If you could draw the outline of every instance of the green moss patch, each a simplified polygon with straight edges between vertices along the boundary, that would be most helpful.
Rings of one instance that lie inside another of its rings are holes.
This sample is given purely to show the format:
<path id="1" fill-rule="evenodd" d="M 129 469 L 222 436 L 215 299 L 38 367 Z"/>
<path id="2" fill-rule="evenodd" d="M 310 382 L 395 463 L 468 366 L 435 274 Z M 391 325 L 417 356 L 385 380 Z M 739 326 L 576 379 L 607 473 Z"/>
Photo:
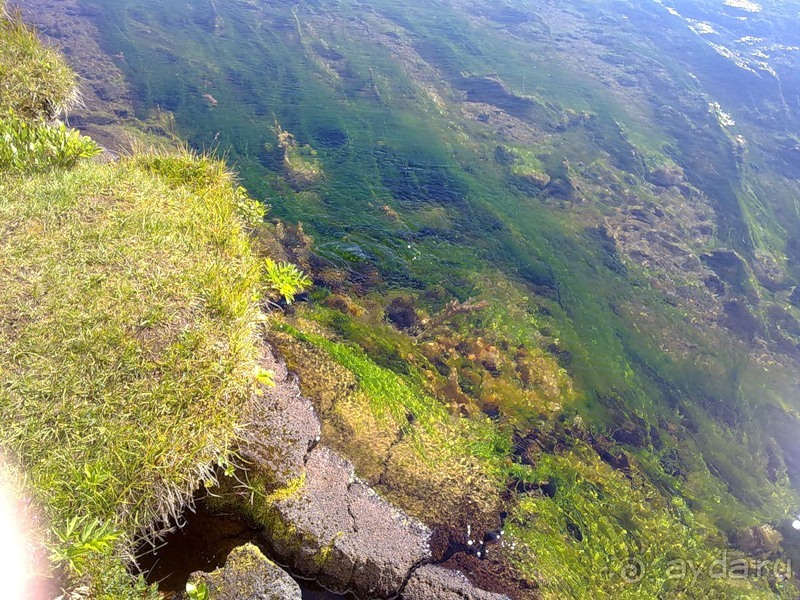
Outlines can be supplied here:
<path id="1" fill-rule="evenodd" d="M 756 571 L 759 560 L 742 552 L 723 548 L 719 530 L 698 521 L 682 499 L 667 500 L 644 477 L 627 475 L 606 464 L 585 444 L 579 443 L 557 455 L 543 455 L 526 476 L 547 489 L 548 493 L 529 493 L 520 497 L 506 524 L 506 536 L 501 551 L 524 572 L 536 573 L 542 585 L 543 598 L 789 598 L 796 594 L 795 587 L 782 579 L 792 570 L 788 561 L 764 556 L 762 572 Z M 740 576 L 729 576 L 737 569 Z"/>
<path id="2" fill-rule="evenodd" d="M 374 362 L 357 346 L 341 343 L 309 331 L 302 332 L 290 325 L 278 323 L 271 334 L 292 367 L 299 371 L 304 390 L 322 411 L 324 440 L 344 452 L 353 460 L 359 473 L 366 477 L 393 501 L 424 521 L 463 525 L 479 522 L 499 510 L 499 496 L 505 484 L 503 459 L 508 451 L 509 441 L 506 434 L 487 418 L 468 418 L 454 414 L 442 403 L 419 387 Z M 305 329 L 313 329 L 306 321 Z"/>

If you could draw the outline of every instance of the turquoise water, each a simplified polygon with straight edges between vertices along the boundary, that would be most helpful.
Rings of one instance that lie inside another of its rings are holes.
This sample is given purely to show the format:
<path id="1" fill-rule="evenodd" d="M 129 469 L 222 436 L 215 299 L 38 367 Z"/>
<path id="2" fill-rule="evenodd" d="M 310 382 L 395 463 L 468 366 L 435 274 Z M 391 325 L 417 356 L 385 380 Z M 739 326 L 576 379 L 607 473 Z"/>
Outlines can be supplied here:
<path id="1" fill-rule="evenodd" d="M 614 317 L 607 307 L 616 293 L 607 281 L 621 279 L 611 271 L 597 272 L 597 251 L 573 239 L 555 216 L 506 181 L 506 174 L 489 158 L 457 142 L 461 135 L 475 135 L 474 124 L 454 122 L 449 114 L 435 115 L 432 103 L 381 44 L 364 45 L 361 36 L 332 26 L 326 50 L 313 47 L 316 41 L 297 35 L 298 21 L 332 9 L 333 5 L 303 5 L 294 14 L 291 6 L 278 3 L 226 3 L 218 7 L 224 24 L 220 34 L 208 29 L 204 2 L 120 2 L 102 4 L 102 24 L 109 52 L 124 54 L 123 68 L 135 83 L 141 117 L 157 105 L 174 112 L 178 130 L 195 148 L 218 148 L 240 172 L 245 186 L 257 197 L 271 204 L 276 216 L 303 224 L 314 237 L 319 254 L 357 274 L 367 265 L 376 264 L 388 286 L 421 289 L 438 283 L 462 301 L 477 292 L 470 276 L 479 269 L 496 269 L 551 296 L 561 296 L 557 310 L 566 310 L 575 326 L 595 332 L 578 336 L 590 344 L 582 353 L 619 346 L 614 327 L 597 330 Z M 470 85 L 457 74 L 476 68 L 480 74 L 503 68 L 509 81 L 522 82 L 516 53 L 496 42 L 490 33 L 473 30 L 456 11 L 441 19 L 433 7 L 416 8 L 388 2 L 380 5 L 379 21 L 391 34 L 397 23 L 413 26 L 410 46 L 463 88 Z M 275 122 L 317 151 L 325 175 L 323 182 L 304 192 L 293 189 L 284 179 L 273 129 Z M 593 86 L 582 83 L 573 89 L 567 76 L 548 84 L 583 105 Z M 331 84 L 320 75 L 307 47 L 341 65 Z M 555 117 L 559 108 L 550 101 L 519 108 L 544 118 Z M 335 17 L 346 21 L 360 11 L 359 5 L 335 4 Z M 404 216 L 399 224 L 386 219 L 380 208 L 386 204 Z M 556 148 L 547 159 L 556 173 L 562 162 L 564 149 Z M 370 79 L 380 72 L 381 98 L 375 98 Z M 535 70 L 527 80 L 528 88 L 538 86 Z M 603 315 L 589 323 L 580 322 L 592 313 Z M 208 92 L 218 103 L 212 107 L 203 97 Z M 464 31 L 474 31 L 476 38 L 464 41 Z M 584 135 L 577 135 L 574 144 L 588 143 Z M 595 295 L 606 288 L 611 298 Z M 616 361 L 627 351 L 618 347 Z"/>

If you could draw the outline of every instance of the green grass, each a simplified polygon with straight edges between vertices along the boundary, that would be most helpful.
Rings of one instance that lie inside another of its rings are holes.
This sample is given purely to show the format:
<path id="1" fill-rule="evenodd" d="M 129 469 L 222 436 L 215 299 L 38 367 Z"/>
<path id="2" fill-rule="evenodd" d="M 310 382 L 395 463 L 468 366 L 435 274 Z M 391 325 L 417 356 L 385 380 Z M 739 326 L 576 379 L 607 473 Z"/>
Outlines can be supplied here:
<path id="1" fill-rule="evenodd" d="M 0 169 L 20 171 L 72 166 L 78 159 L 94 156 L 101 151 L 96 143 L 63 125 L 53 126 L 48 123 L 78 102 L 77 77 L 57 51 L 42 44 L 34 32 L 23 24 L 18 14 L 10 15 L 6 13 L 4 0 L 0 0 L 0 99 Z"/>
<path id="2" fill-rule="evenodd" d="M 254 381 L 254 361 L 257 353 L 253 325 L 260 288 L 260 269 L 238 213 L 236 190 L 220 162 L 205 162 L 207 179 L 197 186 L 154 173 L 153 164 L 182 167 L 204 161 L 185 155 L 170 161 L 164 156 L 138 155 L 115 164 L 89 164 L 27 177 L 0 177 L 0 232 L 0 300 L 2 363 L 0 374 L 0 447 L 20 464 L 28 476 L 28 491 L 46 514 L 54 535 L 48 542 L 73 576 L 93 571 L 93 558 L 118 553 L 139 532 L 174 516 L 202 481 L 212 478 L 213 467 L 228 454 Z M 106 540 L 97 553 L 80 537 L 89 528 L 92 540 Z"/>
<path id="3" fill-rule="evenodd" d="M 0 4 L 0 38 L 3 42 L 0 46 L 0 114 L 7 114 L 11 108 L 20 116 L 31 119 L 51 119 L 73 106 L 78 101 L 77 78 L 74 72 L 70 69 L 62 55 L 55 50 L 43 45 L 34 32 L 25 26 L 17 15 L 7 16 L 4 0 Z"/>

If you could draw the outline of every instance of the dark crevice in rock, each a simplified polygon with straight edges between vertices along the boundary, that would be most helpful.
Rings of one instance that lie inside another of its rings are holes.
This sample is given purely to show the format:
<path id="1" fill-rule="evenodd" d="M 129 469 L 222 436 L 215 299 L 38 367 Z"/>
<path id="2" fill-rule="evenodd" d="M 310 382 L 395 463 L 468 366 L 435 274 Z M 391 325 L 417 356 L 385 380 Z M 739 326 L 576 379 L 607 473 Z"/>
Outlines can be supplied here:
<path id="1" fill-rule="evenodd" d="M 351 481 L 348 485 L 347 490 L 347 509 L 348 513 L 352 520 L 352 530 L 354 533 L 358 533 L 358 525 L 356 516 L 353 512 L 352 503 L 352 497 L 350 493 L 351 487 L 355 481 Z"/>
<path id="2" fill-rule="evenodd" d="M 386 452 L 386 456 L 383 462 L 383 468 L 376 482 L 377 485 L 385 485 L 385 478 L 391 463 L 395 449 L 404 439 L 404 435 L 402 430 L 400 430 L 395 438 L 390 445 Z"/>
<path id="3" fill-rule="evenodd" d="M 409 570 L 397 593 L 397 598 L 402 598 L 405 590 L 409 582 L 416 572 L 423 566 L 432 563 L 431 557 L 426 557 L 416 562 Z"/>
<path id="4" fill-rule="evenodd" d="M 235 548 L 253 540 L 258 532 L 244 524 L 235 515 L 214 513 L 210 512 L 202 500 L 198 498 L 195 509 L 185 515 L 183 524 L 165 536 L 163 543 L 153 548 L 149 543 L 139 548 L 137 555 L 137 561 L 141 570 L 146 574 L 149 581 L 158 581 L 161 591 L 166 592 L 182 591 L 189 576 L 194 571 L 211 571 L 222 566 L 230 552 Z"/>
<path id="5" fill-rule="evenodd" d="M 315 438 L 310 441 L 307 451 L 303 458 L 303 465 L 307 464 L 310 457 L 313 451 L 317 448 L 320 441 L 320 436 L 316 436 Z"/>

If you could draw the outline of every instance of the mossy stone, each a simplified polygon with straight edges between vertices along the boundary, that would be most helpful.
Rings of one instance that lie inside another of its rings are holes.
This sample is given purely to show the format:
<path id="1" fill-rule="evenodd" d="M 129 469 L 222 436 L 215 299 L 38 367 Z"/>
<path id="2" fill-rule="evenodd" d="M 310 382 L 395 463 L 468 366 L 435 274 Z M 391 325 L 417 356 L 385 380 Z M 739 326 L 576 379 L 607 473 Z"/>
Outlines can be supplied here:
<path id="1" fill-rule="evenodd" d="M 214 600 L 298 600 L 302 598 L 299 586 L 289 575 L 269 559 L 253 544 L 247 544 L 234 549 L 230 554 L 224 566 L 210 573 L 196 572 L 191 575 L 190 582 L 197 584 L 205 583 L 208 589 L 209 597 Z M 189 598 L 184 594 L 182 598 Z"/>

